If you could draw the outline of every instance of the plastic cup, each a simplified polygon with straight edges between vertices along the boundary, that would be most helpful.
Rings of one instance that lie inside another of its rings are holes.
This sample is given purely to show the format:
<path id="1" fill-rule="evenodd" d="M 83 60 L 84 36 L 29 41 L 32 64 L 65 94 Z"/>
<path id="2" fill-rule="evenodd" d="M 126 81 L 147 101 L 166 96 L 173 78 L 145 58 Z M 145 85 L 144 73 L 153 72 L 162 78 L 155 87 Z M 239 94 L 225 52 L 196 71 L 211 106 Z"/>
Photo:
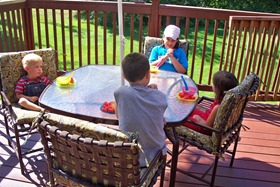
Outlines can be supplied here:
<path id="1" fill-rule="evenodd" d="M 197 91 L 195 87 L 188 86 L 188 90 L 185 89 L 185 87 L 182 87 L 182 91 L 185 96 L 192 97 L 195 93 L 196 95 L 196 91 Z"/>

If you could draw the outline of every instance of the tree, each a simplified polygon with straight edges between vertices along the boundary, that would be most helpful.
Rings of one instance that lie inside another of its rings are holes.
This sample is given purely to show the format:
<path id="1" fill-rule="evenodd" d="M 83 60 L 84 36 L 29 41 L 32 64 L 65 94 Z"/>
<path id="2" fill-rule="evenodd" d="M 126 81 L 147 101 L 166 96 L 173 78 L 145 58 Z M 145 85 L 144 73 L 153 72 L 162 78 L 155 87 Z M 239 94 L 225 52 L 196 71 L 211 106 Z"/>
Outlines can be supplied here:
<path id="1" fill-rule="evenodd" d="M 241 0 L 243 1 L 237 0 L 230 0 L 232 1 L 224 0 L 161 0 L 160 3 L 163 4 L 174 4 L 179 5 L 194 6 L 199 7 L 218 8 L 236 10 L 252 11 L 257 12 L 278 13 L 280 13 L 280 1 L 278 0 L 265 0 L 267 1 L 261 0 Z M 147 0 L 146 2 L 151 2 L 151 0 Z"/>

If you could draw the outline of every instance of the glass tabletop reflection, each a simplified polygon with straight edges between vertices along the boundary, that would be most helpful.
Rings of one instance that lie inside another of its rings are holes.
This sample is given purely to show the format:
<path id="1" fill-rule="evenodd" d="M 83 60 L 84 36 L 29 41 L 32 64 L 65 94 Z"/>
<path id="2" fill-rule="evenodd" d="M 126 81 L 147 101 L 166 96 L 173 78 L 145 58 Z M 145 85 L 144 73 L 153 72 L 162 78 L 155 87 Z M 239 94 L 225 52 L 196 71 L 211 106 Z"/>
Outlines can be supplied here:
<path id="1" fill-rule="evenodd" d="M 87 65 L 89 66 L 84 66 L 75 70 L 73 77 L 76 80 L 74 85 L 62 87 L 57 85 L 56 80 L 44 90 L 39 99 L 40 105 L 53 112 L 90 121 L 97 123 L 119 124 L 115 114 L 104 113 L 101 109 L 102 104 L 106 101 L 109 102 L 114 100 L 113 92 L 121 86 L 121 70 L 120 66 L 102 65 Z M 168 105 L 164 115 L 167 123 L 177 123 L 183 121 L 192 111 L 196 105 L 196 101 L 183 101 L 178 99 L 177 96 L 178 92 L 182 90 L 183 83 L 181 77 L 182 74 L 166 71 L 160 71 L 156 73 L 151 73 L 151 78 L 150 83 L 154 83 L 157 84 L 159 90 L 165 93 Z M 197 87 L 193 80 L 186 75 L 183 75 L 188 85 L 196 88 L 197 91 Z M 128 86 L 128 81 L 123 83 Z M 72 72 L 69 72 L 64 75 L 68 75 Z"/>

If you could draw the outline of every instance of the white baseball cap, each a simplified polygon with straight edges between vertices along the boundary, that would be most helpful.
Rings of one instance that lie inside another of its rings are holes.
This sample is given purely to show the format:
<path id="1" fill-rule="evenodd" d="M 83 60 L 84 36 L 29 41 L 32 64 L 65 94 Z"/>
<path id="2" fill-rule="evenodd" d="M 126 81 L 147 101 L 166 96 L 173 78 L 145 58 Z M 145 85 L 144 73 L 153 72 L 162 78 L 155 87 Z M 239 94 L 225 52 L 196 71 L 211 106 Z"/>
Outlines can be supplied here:
<path id="1" fill-rule="evenodd" d="M 174 25 L 169 25 L 165 28 L 164 32 L 164 36 L 166 37 L 170 37 L 174 40 L 177 40 L 180 34 L 180 28 Z"/>

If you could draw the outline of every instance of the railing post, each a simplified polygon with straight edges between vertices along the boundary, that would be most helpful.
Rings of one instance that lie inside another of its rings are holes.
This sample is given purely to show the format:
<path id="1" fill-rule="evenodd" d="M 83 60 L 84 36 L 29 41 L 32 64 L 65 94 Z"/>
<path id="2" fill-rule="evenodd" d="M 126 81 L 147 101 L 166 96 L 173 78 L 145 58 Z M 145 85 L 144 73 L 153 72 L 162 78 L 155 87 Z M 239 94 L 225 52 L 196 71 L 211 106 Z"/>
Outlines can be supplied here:
<path id="1" fill-rule="evenodd" d="M 26 45 L 26 50 L 30 50 L 35 49 L 34 39 L 34 35 L 32 19 L 32 10 L 30 7 L 29 9 L 26 2 L 26 7 L 23 9 L 22 14 L 23 23 L 24 31 L 24 37 Z"/>
<path id="2" fill-rule="evenodd" d="M 150 18 L 149 22 L 149 26 L 148 30 L 149 28 L 148 35 L 150 36 L 159 37 L 160 30 L 159 17 L 159 10 L 160 0 L 153 0 L 152 3 L 152 9 Z"/>

